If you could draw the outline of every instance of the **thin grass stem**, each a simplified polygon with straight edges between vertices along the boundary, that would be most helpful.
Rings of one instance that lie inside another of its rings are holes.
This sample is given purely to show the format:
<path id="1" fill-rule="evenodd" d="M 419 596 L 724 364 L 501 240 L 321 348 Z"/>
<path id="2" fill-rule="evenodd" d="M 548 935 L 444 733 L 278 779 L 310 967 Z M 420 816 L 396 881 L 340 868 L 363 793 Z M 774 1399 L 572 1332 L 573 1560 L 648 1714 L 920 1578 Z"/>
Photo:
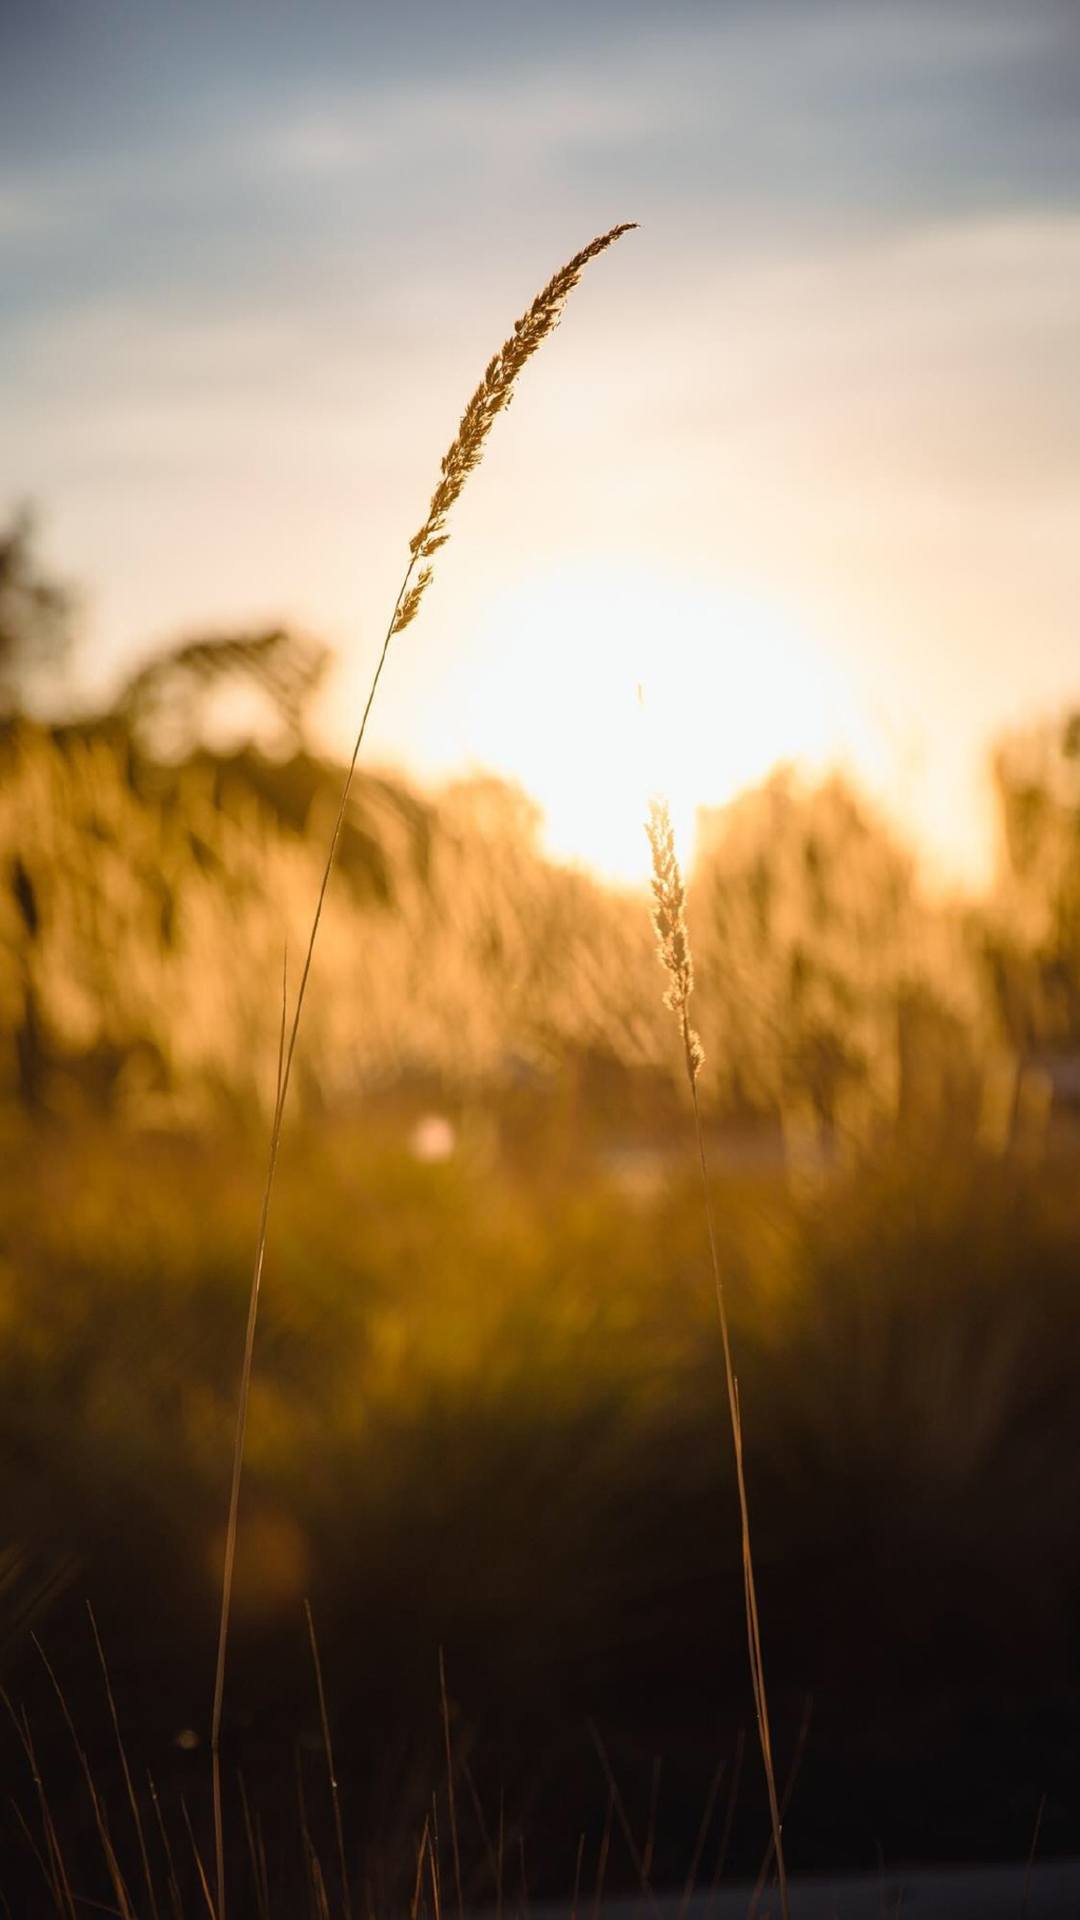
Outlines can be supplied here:
<path id="1" fill-rule="evenodd" d="M 697 1885 L 697 1878 L 723 1776 L 726 1769 L 726 1763 L 722 1760 L 714 1771 L 706 1798 L 678 1910 L 678 1920 L 686 1920 L 686 1916 Z"/>
<path id="2" fill-rule="evenodd" d="M 428 562 L 447 539 L 447 517 L 471 472 L 479 465 L 488 435 L 498 413 L 509 403 L 516 380 L 528 360 L 557 325 L 563 306 L 585 267 L 633 226 L 624 222 L 590 242 L 551 278 L 490 362 L 460 421 L 459 429 L 441 463 L 441 471 L 425 520 L 410 542 L 409 557 L 386 628 L 342 786 L 338 808 L 320 883 L 278 1082 L 254 1258 L 236 1413 L 211 1722 L 211 1765 L 218 1920 L 226 1920 L 224 1845 L 220 1742 L 244 1452 L 258 1310 L 273 1189 L 292 1068 L 317 937 L 368 721 L 394 637 L 414 621 L 433 572 Z"/>
<path id="3" fill-rule="evenodd" d="M 102 1674 L 127 1795 L 137 1839 L 149 1907 L 152 1920 L 159 1920 L 159 1914 L 141 1814 L 128 1762 L 107 1662 L 91 1603 L 87 1600 L 87 1610 Z"/>
<path id="4" fill-rule="evenodd" d="M 215 1907 L 206 1871 L 195 1835 L 185 1798 L 181 1796 L 180 1804 L 183 1818 L 193 1853 L 199 1882 L 207 1908 L 211 1920 L 219 1920 Z"/>
<path id="5" fill-rule="evenodd" d="M 305 1598 L 304 1608 L 316 1681 L 322 1732 L 334 1821 L 343 1911 L 346 1920 L 352 1920 L 352 1913 L 339 1794 L 319 1652 L 310 1602 Z"/>
<path id="6" fill-rule="evenodd" d="M 598 1728 L 591 1718 L 588 1729 L 602 1766 L 614 1810 L 617 1815 L 627 1849 L 642 1892 L 655 1919 L 659 1920 L 660 1909 L 649 1880 L 646 1865 L 636 1843 L 626 1807 Z"/>
<path id="7" fill-rule="evenodd" d="M 173 1912 L 173 1920 L 183 1920 L 182 1904 L 172 1848 L 162 1811 L 156 1785 L 152 1774 L 148 1768 L 147 1777 L 150 1795 L 167 1867 L 170 1902 Z"/>
<path id="8" fill-rule="evenodd" d="M 261 1869 L 260 1854 L 243 1772 L 238 1770 L 237 1780 L 241 1801 L 255 1896 L 258 1920 L 269 1920 L 268 1891 L 265 1882 L 265 1876 Z"/>
<path id="9" fill-rule="evenodd" d="M 440 1645 L 439 1652 L 439 1671 L 441 1711 L 447 1772 L 447 1788 L 456 1902 L 458 1920 L 464 1920 L 464 1911 L 454 1775 L 454 1767 L 444 1652 Z"/>
<path id="10" fill-rule="evenodd" d="M 688 1015 L 694 982 L 693 960 L 686 919 L 686 891 L 676 851 L 669 808 L 664 800 L 651 801 L 647 831 L 652 857 L 653 926 L 656 934 L 658 956 L 669 978 L 663 1001 L 673 1013 L 678 1026 L 691 1101 L 707 1238 L 721 1333 L 726 1388 L 734 1452 L 739 1503 L 744 1597 L 750 1676 L 766 1782 L 783 1920 L 789 1920 L 788 1888 L 782 1841 L 782 1824 L 776 1786 L 751 1541 L 738 1384 L 733 1362 L 726 1299 L 716 1234 L 698 1086 L 704 1052 Z"/>
<path id="11" fill-rule="evenodd" d="M 109 1832 L 105 1811 L 97 1791 L 86 1753 L 81 1744 L 64 1692 L 37 1636 L 32 1634 L 33 1643 L 54 1689 L 75 1750 L 88 1792 L 101 1848 L 123 1920 L 136 1920 L 122 1871 Z"/>
<path id="12" fill-rule="evenodd" d="M 418 1920 L 422 1894 L 422 1883 L 429 1832 L 429 1820 L 426 1814 L 417 1851 L 416 1868 L 413 1893 L 409 1911 L 411 1920 Z"/>
<path id="13" fill-rule="evenodd" d="M 717 1851 L 711 1886 L 714 1893 L 719 1886 L 725 1871 L 734 1823 L 745 1755 L 746 1737 L 744 1728 L 740 1727 L 737 1733 L 731 1780 L 726 1800 L 724 1819 Z"/>
<path id="14" fill-rule="evenodd" d="M 780 1811 L 776 1785 L 751 1542 L 748 1494 L 746 1485 L 741 1414 L 737 1380 L 734 1370 L 725 1295 L 718 1250 L 703 1129 L 695 1074 L 690 1079 L 699 1171 L 710 1255 L 721 1330 L 726 1387 L 734 1447 L 739 1505 L 749 1659 L 759 1738 L 764 1766 L 783 1920 L 789 1920 L 790 1911 Z M 684 1037 L 687 1019 L 683 1013 Z"/>

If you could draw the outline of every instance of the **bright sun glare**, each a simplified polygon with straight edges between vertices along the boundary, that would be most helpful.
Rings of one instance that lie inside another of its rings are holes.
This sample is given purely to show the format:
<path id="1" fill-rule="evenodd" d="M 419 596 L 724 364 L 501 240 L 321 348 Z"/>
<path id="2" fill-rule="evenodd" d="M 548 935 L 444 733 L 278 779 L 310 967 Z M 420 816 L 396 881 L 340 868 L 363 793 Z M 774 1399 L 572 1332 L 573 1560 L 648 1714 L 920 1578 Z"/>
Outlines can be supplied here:
<path id="1" fill-rule="evenodd" d="M 691 584 L 650 569 L 583 565 L 544 574 L 507 592 L 488 608 L 456 691 L 454 718 L 470 759 L 517 779 L 543 807 L 546 846 L 556 857 L 583 862 L 607 879 L 636 884 L 645 878 L 648 854 L 642 825 L 651 793 L 667 795 L 683 857 L 691 854 L 697 808 L 723 803 L 783 760 L 810 767 L 866 758 L 866 730 L 833 663 L 804 620 L 768 595 Z"/>

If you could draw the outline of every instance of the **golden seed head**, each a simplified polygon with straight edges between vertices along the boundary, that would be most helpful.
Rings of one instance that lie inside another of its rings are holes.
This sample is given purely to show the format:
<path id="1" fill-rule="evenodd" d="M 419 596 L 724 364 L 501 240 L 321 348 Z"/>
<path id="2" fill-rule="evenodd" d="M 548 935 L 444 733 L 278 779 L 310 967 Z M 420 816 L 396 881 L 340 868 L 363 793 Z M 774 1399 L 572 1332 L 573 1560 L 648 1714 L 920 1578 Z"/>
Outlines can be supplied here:
<path id="1" fill-rule="evenodd" d="M 429 559 L 447 539 L 446 519 L 468 476 L 480 462 L 484 444 L 497 414 L 509 404 L 514 383 L 526 363 L 557 324 L 564 304 L 587 265 L 637 224 L 628 221 L 595 238 L 556 273 L 516 324 L 510 337 L 490 360 L 481 382 L 464 410 L 456 437 L 441 461 L 441 476 L 431 500 L 426 520 L 410 542 L 410 549 L 417 558 Z"/>
<path id="2" fill-rule="evenodd" d="M 685 913 L 686 899 L 685 888 L 674 844 L 674 835 L 668 805 L 663 799 L 652 799 L 646 829 L 652 853 L 652 920 L 657 939 L 658 956 L 668 975 L 669 982 L 663 1001 L 678 1018 L 686 1053 L 687 1069 L 692 1082 L 696 1081 L 705 1057 L 699 1037 L 689 1023 L 688 1008 L 693 989 L 693 966 Z"/>

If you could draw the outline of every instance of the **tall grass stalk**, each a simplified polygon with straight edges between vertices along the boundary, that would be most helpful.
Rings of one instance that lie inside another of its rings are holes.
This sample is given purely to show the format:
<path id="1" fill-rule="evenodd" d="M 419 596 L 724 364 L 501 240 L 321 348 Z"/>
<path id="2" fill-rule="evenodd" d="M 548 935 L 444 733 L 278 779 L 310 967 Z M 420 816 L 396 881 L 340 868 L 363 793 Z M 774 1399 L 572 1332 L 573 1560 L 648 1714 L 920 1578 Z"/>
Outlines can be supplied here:
<path id="1" fill-rule="evenodd" d="M 103 1647 L 92 1607 L 87 1600 L 87 1609 L 106 1694 L 129 1806 L 137 1839 L 149 1911 L 149 1920 L 159 1920 L 159 1916 L 143 1823 L 123 1740 L 115 1697 Z"/>
<path id="2" fill-rule="evenodd" d="M 741 1546 L 749 1662 L 757 1725 L 766 1780 L 783 1920 L 789 1920 L 787 1877 L 782 1841 L 782 1822 L 776 1786 L 753 1562 L 738 1381 L 734 1369 L 724 1285 L 718 1248 L 697 1082 L 704 1057 L 699 1037 L 690 1022 L 689 1005 L 693 990 L 693 964 L 685 913 L 685 888 L 676 852 L 669 810 L 665 801 L 652 801 L 647 829 L 652 856 L 653 920 L 659 955 L 669 979 L 664 998 L 678 1024 L 692 1103 L 699 1172 L 722 1343 L 726 1387 L 734 1449 L 741 1527 Z"/>
<path id="3" fill-rule="evenodd" d="M 156 1786 L 152 1773 L 148 1769 L 147 1778 L 149 1791 L 167 1870 L 170 1901 L 173 1920 L 183 1920 L 182 1904 L 172 1846 L 164 1819 Z"/>
<path id="4" fill-rule="evenodd" d="M 343 1920 L 353 1920 L 337 1775 L 332 1746 L 321 1663 L 310 1602 L 305 1599 L 304 1608 L 316 1683 L 324 1748 L 333 1813 L 339 1872 Z"/>
<path id="5" fill-rule="evenodd" d="M 84 1779 L 103 1858 L 107 1867 L 120 1920 L 136 1920 L 136 1915 L 109 1830 L 105 1806 L 98 1792 L 87 1754 L 81 1742 L 65 1695 L 55 1672 L 36 1634 L 31 1636 L 35 1648 L 55 1693 Z"/>
<path id="6" fill-rule="evenodd" d="M 444 1650 L 440 1645 L 439 1654 L 440 1696 L 447 1775 L 447 1791 L 455 1885 L 456 1905 L 458 1920 L 464 1920 L 464 1909 L 454 1773 L 454 1758 L 452 1744 L 449 1701 L 447 1690 Z"/>
<path id="7" fill-rule="evenodd" d="M 30 1831 L 15 1802 L 11 1802 L 13 1813 L 41 1870 L 53 1899 L 54 1907 L 63 1920 L 77 1920 L 75 1900 L 68 1876 L 64 1858 L 38 1762 L 28 1717 L 24 1709 L 18 1715 L 6 1691 L 0 1688 L 0 1700 L 11 1721 L 24 1752 L 37 1799 L 48 1859 L 43 1859 Z"/>
<path id="8" fill-rule="evenodd" d="M 292 1067 L 317 936 L 366 728 L 392 642 L 415 618 L 432 576 L 431 558 L 448 541 L 447 519 L 471 472 L 479 465 L 494 420 L 510 401 L 516 380 L 529 359 L 557 325 L 565 302 L 587 266 L 637 223 L 622 223 L 592 240 L 551 277 L 489 363 L 462 416 L 458 431 L 444 457 L 425 519 L 409 543 L 409 558 L 391 611 L 346 772 L 319 889 L 296 996 L 280 1058 L 266 1174 L 258 1226 L 237 1404 L 211 1725 L 212 1785 L 217 1906 L 215 1920 L 226 1920 L 220 1738 L 237 1536 L 239 1501 L 259 1299 L 273 1189 Z"/>

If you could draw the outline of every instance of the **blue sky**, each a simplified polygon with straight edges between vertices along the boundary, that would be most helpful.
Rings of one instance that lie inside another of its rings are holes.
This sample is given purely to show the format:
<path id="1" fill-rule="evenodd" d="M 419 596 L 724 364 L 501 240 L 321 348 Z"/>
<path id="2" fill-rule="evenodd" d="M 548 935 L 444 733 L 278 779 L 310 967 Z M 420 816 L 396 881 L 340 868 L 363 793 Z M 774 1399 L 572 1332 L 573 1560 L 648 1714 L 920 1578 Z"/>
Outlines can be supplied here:
<path id="1" fill-rule="evenodd" d="M 87 587 L 85 685 L 104 691 L 129 660 L 182 629 L 285 616 L 327 635 L 342 658 L 322 723 L 343 741 L 403 550 L 463 401 L 491 350 L 549 270 L 593 233 L 627 217 L 643 225 L 594 270 L 500 430 L 460 515 L 430 606 L 385 689 L 372 750 L 432 775 L 481 759 L 526 778 L 549 808 L 556 846 L 604 862 L 604 841 L 570 845 L 584 795 L 566 777 L 612 714 L 612 770 L 626 765 L 618 643 L 604 610 L 677 632 L 678 669 L 715 713 L 714 751 L 703 731 L 685 799 L 717 800 L 774 753 L 845 757 L 954 869 L 986 862 L 980 771 L 993 733 L 1080 692 L 1080 371 L 1080 7 L 1057 0 L 1004 5 L 757 0 L 757 4 L 397 5 L 3 0 L 0 100 L 0 509 L 29 494 L 41 504 L 47 553 Z M 567 672 L 589 655 L 579 717 L 570 723 L 544 702 L 553 670 L 535 636 L 556 624 Z M 628 651 L 660 682 L 668 640 L 637 633 Z M 770 736 L 770 691 L 779 675 L 795 691 Z"/>

